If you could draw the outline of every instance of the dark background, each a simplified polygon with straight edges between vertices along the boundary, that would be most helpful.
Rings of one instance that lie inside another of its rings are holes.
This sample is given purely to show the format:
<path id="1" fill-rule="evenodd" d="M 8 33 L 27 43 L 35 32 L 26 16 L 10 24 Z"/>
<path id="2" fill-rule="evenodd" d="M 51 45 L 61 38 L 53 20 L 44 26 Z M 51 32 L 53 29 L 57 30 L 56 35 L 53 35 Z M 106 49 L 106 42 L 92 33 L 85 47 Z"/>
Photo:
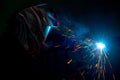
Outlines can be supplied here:
<path id="1" fill-rule="evenodd" d="M 120 17 L 120 13 L 119 9 L 120 5 L 119 1 L 111 0 L 112 1 L 106 0 L 86 0 L 78 0 L 80 1 L 74 0 L 39 0 L 5 0 L 0 2 L 0 36 L 6 32 L 8 28 L 8 23 L 7 25 L 8 20 L 12 15 L 14 12 L 19 11 L 25 8 L 30 6 L 35 5 L 42 3 L 47 3 L 51 6 L 56 9 L 62 9 L 67 12 L 64 13 L 69 15 L 77 21 L 79 21 L 79 20 L 83 23 L 87 25 L 90 30 L 90 32 L 96 37 L 94 38 L 99 38 L 102 36 L 103 38 L 103 33 L 106 40 L 107 44 L 110 44 L 110 46 L 108 46 L 110 50 L 110 60 L 112 64 L 113 68 L 113 72 L 114 71 L 117 78 L 117 80 L 119 80 L 120 70 L 120 61 L 119 63 L 120 57 L 120 37 Z"/>

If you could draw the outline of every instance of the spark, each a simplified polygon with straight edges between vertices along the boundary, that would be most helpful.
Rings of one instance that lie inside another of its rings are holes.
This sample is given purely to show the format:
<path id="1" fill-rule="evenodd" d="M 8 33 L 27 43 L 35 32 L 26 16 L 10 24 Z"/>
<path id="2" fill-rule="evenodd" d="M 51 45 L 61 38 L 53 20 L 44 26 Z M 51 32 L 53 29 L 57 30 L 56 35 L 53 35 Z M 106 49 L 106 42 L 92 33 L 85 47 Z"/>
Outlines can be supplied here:
<path id="1" fill-rule="evenodd" d="M 55 45 L 57 46 L 53 46 L 56 48 L 60 47 L 60 45 Z"/>
<path id="2" fill-rule="evenodd" d="M 112 71 L 112 65 L 109 60 L 109 56 L 107 55 L 107 51 L 105 51 L 106 46 L 104 46 L 106 45 L 100 42 L 96 43 L 96 41 L 92 39 L 87 38 L 84 40 L 82 40 L 79 42 L 78 43 L 76 39 L 80 39 L 82 38 L 77 38 L 79 37 L 75 35 L 73 31 L 69 28 L 65 27 L 65 28 L 62 32 L 61 28 L 59 29 L 56 28 L 57 31 L 61 32 L 61 36 L 70 40 L 74 39 L 75 41 L 76 42 L 71 45 L 70 44 L 72 43 L 68 43 L 65 47 L 65 51 L 66 49 L 68 54 L 67 54 L 69 59 L 66 63 L 66 64 L 70 64 L 72 65 L 68 65 L 68 67 L 75 64 L 81 64 L 79 65 L 81 66 L 77 65 L 78 70 L 77 68 L 78 71 L 79 69 L 80 74 L 79 74 L 83 79 L 81 80 L 88 80 L 87 77 L 89 75 L 91 76 L 91 80 L 107 80 L 107 76 L 111 75 L 111 79 L 115 80 L 115 76 Z M 59 45 L 55 45 L 54 47 L 59 47 Z M 103 55 L 99 54 L 102 53 L 103 53 Z M 69 69 L 71 70 L 71 66 Z M 74 68 L 76 71 L 76 67 Z M 88 50 L 88 54 L 87 52 Z M 72 74 L 74 74 L 73 72 Z M 81 65 L 82 64 L 84 65 Z M 108 69 L 109 68 L 111 69 Z M 107 75 L 108 74 L 110 75 Z"/>
<path id="3" fill-rule="evenodd" d="M 72 62 L 72 59 L 71 59 L 66 63 L 69 64 Z"/>

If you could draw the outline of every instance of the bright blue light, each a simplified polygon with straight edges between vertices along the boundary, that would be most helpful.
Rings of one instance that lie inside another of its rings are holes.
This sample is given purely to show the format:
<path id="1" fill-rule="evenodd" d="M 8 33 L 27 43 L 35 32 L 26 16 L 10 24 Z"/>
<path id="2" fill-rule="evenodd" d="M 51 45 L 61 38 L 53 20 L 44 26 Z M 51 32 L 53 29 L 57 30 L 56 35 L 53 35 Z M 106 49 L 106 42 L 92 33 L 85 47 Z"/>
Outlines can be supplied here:
<path id="1" fill-rule="evenodd" d="M 51 29 L 51 26 L 47 26 L 45 32 L 45 37 L 47 38 L 48 35 Z"/>
<path id="2" fill-rule="evenodd" d="M 97 48 L 101 50 L 103 50 L 105 48 L 105 44 L 101 43 L 96 43 Z"/>
<path id="3" fill-rule="evenodd" d="M 46 39 L 48 35 L 49 34 L 51 29 L 54 28 L 55 28 L 57 27 L 53 25 L 52 21 L 48 18 L 49 25 L 46 27 L 45 31 L 45 35 Z M 49 16 L 49 15 L 48 14 L 48 16 Z M 52 16 L 51 15 L 51 17 L 52 17 Z"/>

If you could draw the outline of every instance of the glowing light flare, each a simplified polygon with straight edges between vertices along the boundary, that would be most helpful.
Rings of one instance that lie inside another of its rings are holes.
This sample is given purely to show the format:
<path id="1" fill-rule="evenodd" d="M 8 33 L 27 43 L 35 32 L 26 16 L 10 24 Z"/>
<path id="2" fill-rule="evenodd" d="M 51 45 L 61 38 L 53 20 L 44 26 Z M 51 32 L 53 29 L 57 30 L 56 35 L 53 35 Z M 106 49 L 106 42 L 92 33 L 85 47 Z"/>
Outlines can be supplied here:
<path id="1" fill-rule="evenodd" d="M 97 48 L 101 50 L 103 50 L 105 48 L 105 44 L 101 43 L 96 43 Z"/>

